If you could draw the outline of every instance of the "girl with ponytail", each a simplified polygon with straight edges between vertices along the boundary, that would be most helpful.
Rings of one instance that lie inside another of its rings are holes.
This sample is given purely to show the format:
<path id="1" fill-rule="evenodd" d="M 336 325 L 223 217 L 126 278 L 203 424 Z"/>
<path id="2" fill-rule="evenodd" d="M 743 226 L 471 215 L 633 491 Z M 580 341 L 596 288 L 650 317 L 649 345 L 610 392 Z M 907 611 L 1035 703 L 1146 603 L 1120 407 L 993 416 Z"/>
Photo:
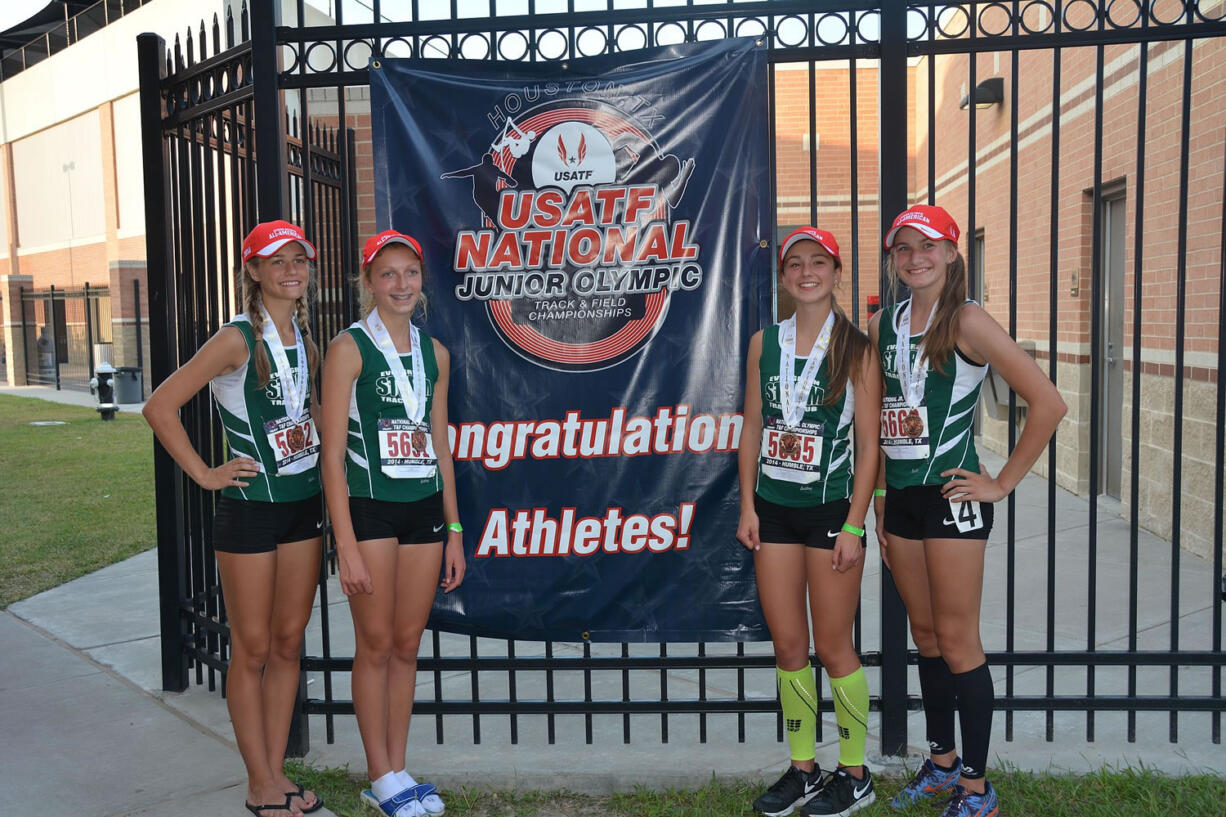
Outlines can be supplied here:
<path id="1" fill-rule="evenodd" d="M 418 649 L 438 587 L 448 594 L 462 584 L 465 561 L 448 435 L 447 404 L 450 355 L 444 345 L 417 328 L 410 319 L 424 307 L 425 268 L 421 245 L 411 236 L 389 229 L 370 238 L 362 248 L 360 284 L 363 317 L 331 342 L 322 380 L 325 406 L 322 474 L 336 545 L 341 586 L 348 599 L 355 630 L 355 648 L 352 681 L 354 707 L 366 757 L 370 787 L 361 792 L 361 800 L 389 817 L 435 817 L 446 808 L 434 785 L 419 782 L 407 771 L 406 754 L 416 679 Z"/>
<path id="2" fill-rule="evenodd" d="M 943 817 L 993 817 L 998 813 L 997 796 L 984 774 L 994 705 L 993 685 L 978 631 L 985 547 L 992 526 L 994 502 L 1008 495 L 1033 465 L 1067 409 L 1054 386 L 1033 361 L 980 306 L 966 300 L 966 264 L 958 249 L 959 229 L 951 216 L 941 207 L 916 205 L 898 215 L 884 240 L 890 279 L 909 288 L 912 297 L 873 316 L 868 333 L 878 351 L 885 383 L 880 428 L 884 465 L 873 497 L 881 552 L 906 606 L 919 656 L 918 667 L 931 756 L 891 804 L 896 808 L 941 796 L 950 797 Z M 1030 404 L 1026 427 L 1001 472 L 994 478 L 979 463 L 973 437 L 973 419 L 981 384 L 989 364 Z M 961 726 L 962 756 L 956 754 L 954 733 L 955 710 Z"/>
<path id="3" fill-rule="evenodd" d="M 864 762 L 869 695 L 866 679 L 853 643 L 853 626 L 863 569 L 864 527 L 877 470 L 880 377 L 868 339 L 847 319 L 833 297 L 843 270 L 837 242 L 829 232 L 806 226 L 787 236 L 780 251 L 780 283 L 796 302 L 795 315 L 756 334 L 750 340 L 739 461 L 741 512 L 736 538 L 753 553 L 759 598 L 774 644 L 779 690 L 792 761 L 782 777 L 754 802 L 753 809 L 769 817 L 791 814 L 799 806 L 802 815 L 846 815 L 870 805 L 875 799 L 872 777 Z M 839 765 L 824 777 L 816 763 L 817 682 L 809 660 L 810 613 L 815 651 L 828 675 L 840 737 Z"/>
<path id="4" fill-rule="evenodd" d="M 213 541 L 230 630 L 231 655 L 226 677 L 227 701 L 238 747 L 248 773 L 246 808 L 258 817 L 296 817 L 322 808 L 322 799 L 287 779 L 283 769 L 294 700 L 298 688 L 300 647 L 313 602 L 321 558 L 322 503 L 312 385 L 320 360 L 307 320 L 315 249 L 298 227 L 280 220 L 258 224 L 243 241 L 241 279 L 243 311 L 221 329 L 185 364 L 154 390 L 143 411 L 159 442 L 187 475 L 207 490 L 220 491 L 213 523 Z M 178 413 L 206 384 L 210 388 L 222 422 L 231 459 L 211 467 L 192 446 Z"/>

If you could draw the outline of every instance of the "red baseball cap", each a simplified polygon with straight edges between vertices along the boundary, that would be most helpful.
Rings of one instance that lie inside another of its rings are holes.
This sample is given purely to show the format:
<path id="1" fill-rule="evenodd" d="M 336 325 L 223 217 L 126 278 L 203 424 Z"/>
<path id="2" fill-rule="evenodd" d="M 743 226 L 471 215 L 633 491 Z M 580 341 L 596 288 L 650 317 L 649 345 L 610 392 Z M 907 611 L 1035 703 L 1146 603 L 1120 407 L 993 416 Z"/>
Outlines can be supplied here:
<path id="1" fill-rule="evenodd" d="M 891 250 L 896 233 L 903 227 L 912 227 L 930 238 L 941 240 L 949 240 L 957 244 L 960 233 L 958 225 L 946 210 L 938 206 L 924 205 L 914 205 L 897 216 L 885 237 L 884 244 L 886 250 Z"/>
<path id="2" fill-rule="evenodd" d="M 314 260 L 317 254 L 315 248 L 306 238 L 301 228 L 284 220 L 277 220 L 257 224 L 246 237 L 243 242 L 241 251 L 243 263 L 254 256 L 267 257 L 273 254 L 290 241 L 298 241 L 305 249 L 308 259 Z"/>
<path id="3" fill-rule="evenodd" d="M 810 226 L 804 226 L 795 230 L 786 237 L 780 247 L 779 259 L 781 264 L 788 250 L 799 241 L 806 240 L 812 240 L 821 246 L 837 261 L 841 264 L 841 258 L 838 243 L 832 233 Z"/>
<path id="4" fill-rule="evenodd" d="M 361 266 L 365 267 L 373 261 L 376 254 L 385 246 L 391 243 L 399 243 L 407 246 L 415 252 L 424 263 L 424 255 L 418 241 L 410 236 L 394 230 L 387 230 L 369 238 L 363 246 Z"/>

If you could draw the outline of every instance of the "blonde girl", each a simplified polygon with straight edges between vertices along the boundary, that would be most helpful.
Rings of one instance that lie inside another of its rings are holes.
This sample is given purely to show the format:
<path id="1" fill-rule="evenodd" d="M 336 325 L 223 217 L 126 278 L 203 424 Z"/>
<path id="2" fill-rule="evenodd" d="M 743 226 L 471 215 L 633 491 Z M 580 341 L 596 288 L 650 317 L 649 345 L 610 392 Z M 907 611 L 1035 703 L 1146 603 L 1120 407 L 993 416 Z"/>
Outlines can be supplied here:
<path id="1" fill-rule="evenodd" d="M 424 268 L 421 247 L 413 237 L 390 230 L 371 237 L 364 246 L 360 276 L 364 318 L 340 334 L 330 346 L 324 370 L 323 480 L 337 548 L 341 586 L 349 599 L 356 639 L 352 682 L 354 706 L 366 756 L 370 788 L 362 791 L 362 799 L 389 817 L 418 817 L 441 814 L 445 806 L 433 786 L 419 783 L 406 771 L 406 750 L 414 694 L 418 648 L 439 583 L 445 592 L 452 592 L 463 580 L 465 563 L 447 426 L 448 350 L 413 325 L 410 319 L 423 303 Z"/>

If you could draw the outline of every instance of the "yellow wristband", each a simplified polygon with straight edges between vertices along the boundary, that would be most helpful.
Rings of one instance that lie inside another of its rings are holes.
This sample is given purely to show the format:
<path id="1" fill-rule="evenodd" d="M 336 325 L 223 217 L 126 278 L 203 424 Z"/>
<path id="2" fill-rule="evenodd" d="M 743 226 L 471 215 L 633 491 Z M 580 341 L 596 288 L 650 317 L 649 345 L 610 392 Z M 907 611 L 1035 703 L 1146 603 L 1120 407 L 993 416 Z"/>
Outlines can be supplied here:
<path id="1" fill-rule="evenodd" d="M 865 535 L 865 529 L 854 526 L 849 523 L 844 523 L 842 526 L 842 531 L 848 532 L 861 537 Z"/>

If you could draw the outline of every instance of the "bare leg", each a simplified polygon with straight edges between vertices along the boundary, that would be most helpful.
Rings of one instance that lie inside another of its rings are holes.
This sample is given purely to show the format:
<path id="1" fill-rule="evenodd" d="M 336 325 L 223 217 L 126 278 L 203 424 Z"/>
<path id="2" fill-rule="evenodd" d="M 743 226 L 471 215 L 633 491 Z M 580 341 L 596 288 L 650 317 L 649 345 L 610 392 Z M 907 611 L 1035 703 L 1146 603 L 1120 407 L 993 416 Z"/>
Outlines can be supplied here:
<path id="1" fill-rule="evenodd" d="M 358 593 L 349 597 L 355 632 L 355 651 L 352 675 L 352 692 L 355 711 L 366 756 L 369 780 L 375 780 L 394 769 L 387 754 L 389 666 L 393 648 L 393 617 L 395 602 L 395 581 L 398 544 L 394 538 L 358 542 L 358 547 L 372 580 L 373 592 L 369 594 Z"/>
<path id="2" fill-rule="evenodd" d="M 262 681 L 262 677 L 270 652 L 272 615 L 276 572 L 276 552 L 249 554 L 218 552 L 216 558 L 221 579 L 231 635 L 231 654 L 226 679 L 226 700 L 238 747 L 248 775 L 247 803 L 256 805 L 284 802 L 285 792 L 269 762 L 269 753 L 266 739 Z M 269 812 L 265 817 L 285 817 L 294 813 L 288 809 L 279 814 Z"/>
<path id="3" fill-rule="evenodd" d="M 301 646 L 305 628 L 309 620 L 319 574 L 322 542 L 319 538 L 279 545 L 276 552 L 276 582 L 271 625 L 271 645 L 263 680 L 263 695 L 266 745 L 269 753 L 269 767 L 285 793 L 292 791 L 297 787 L 284 775 L 284 762 L 293 707 L 299 684 Z M 294 797 L 294 805 L 299 808 L 310 806 L 318 800 L 313 792 L 304 791 L 303 797 Z"/>
<path id="4" fill-rule="evenodd" d="M 388 673 L 388 696 L 387 755 L 393 771 L 405 769 L 408 734 L 415 692 L 417 659 L 420 642 L 438 587 L 443 551 L 442 542 L 399 546 L 396 568 L 396 599 L 393 630 L 394 643 Z"/>

